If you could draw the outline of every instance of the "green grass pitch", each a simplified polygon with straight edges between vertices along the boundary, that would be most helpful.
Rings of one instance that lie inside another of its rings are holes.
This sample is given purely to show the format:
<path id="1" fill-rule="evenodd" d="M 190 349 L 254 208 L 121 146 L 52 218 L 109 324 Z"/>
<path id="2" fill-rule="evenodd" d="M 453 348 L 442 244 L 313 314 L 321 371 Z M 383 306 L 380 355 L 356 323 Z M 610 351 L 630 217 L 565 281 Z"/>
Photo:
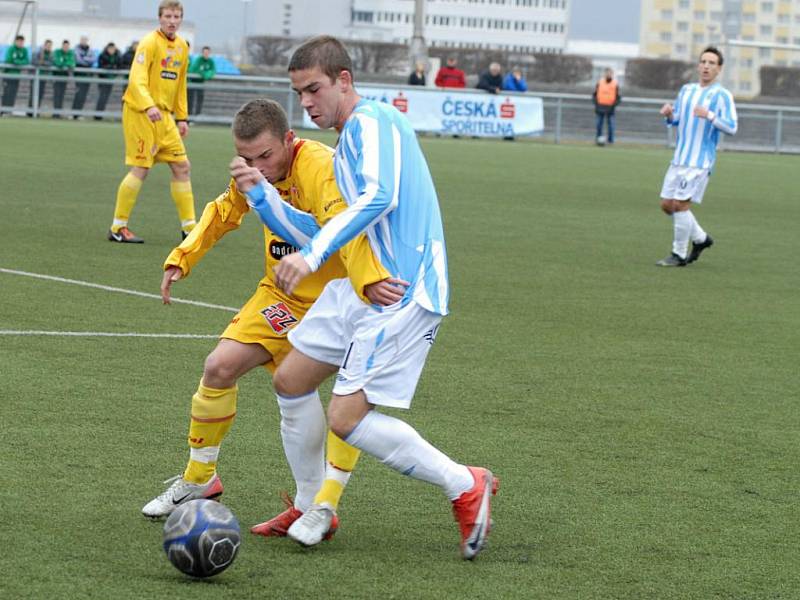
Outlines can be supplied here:
<path id="1" fill-rule="evenodd" d="M 282 510 L 278 492 L 292 487 L 280 444 L 276 406 L 267 374 L 255 371 L 240 382 L 239 415 L 219 457 L 226 502 L 245 530 L 242 552 L 230 570 L 206 583 L 189 580 L 169 565 L 161 548 L 161 525 L 144 520 L 138 511 L 185 463 L 189 402 L 214 339 L 0 336 L 2 598 L 432 598 L 783 598 L 800 598 L 798 492 L 800 481 L 798 199 L 797 157 L 723 153 L 697 217 L 718 243 L 685 269 L 659 269 L 653 264 L 671 248 L 671 222 L 658 210 L 658 191 L 671 154 L 665 149 L 424 138 L 422 142 L 439 190 L 448 244 L 453 313 L 445 321 L 406 419 L 426 437 L 460 462 L 490 466 L 502 480 L 489 547 L 473 564 L 460 560 L 450 505 L 436 488 L 398 475 L 369 457 L 363 457 L 341 504 L 341 529 L 334 540 L 308 552 L 287 541 L 251 537 L 246 528 Z M 158 294 L 163 259 L 178 240 L 179 229 L 164 165 L 156 167 L 145 184 L 132 219 L 132 229 L 147 240 L 143 246 L 111 244 L 105 238 L 123 168 L 123 139 L 118 124 L 0 119 L 0 267 Z M 185 305 L 162 306 L 158 300 L 0 272 L 0 330 L 219 334 L 232 314 L 223 310 Z M 212 251 L 187 280 L 173 286 L 177 297 L 236 307 L 248 298 L 263 272 L 263 239 L 253 216 Z M 195 127 L 187 140 L 198 210 L 224 189 L 233 148 L 227 129 Z"/>

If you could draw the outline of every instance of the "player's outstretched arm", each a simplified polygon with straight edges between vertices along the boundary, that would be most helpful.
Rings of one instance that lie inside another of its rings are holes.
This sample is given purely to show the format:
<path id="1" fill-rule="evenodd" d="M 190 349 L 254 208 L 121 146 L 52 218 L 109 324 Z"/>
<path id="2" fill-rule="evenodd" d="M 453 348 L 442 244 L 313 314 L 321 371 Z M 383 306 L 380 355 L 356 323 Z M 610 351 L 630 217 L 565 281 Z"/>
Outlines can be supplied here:
<path id="1" fill-rule="evenodd" d="M 161 296 L 164 304 L 171 304 L 171 284 L 183 277 L 181 269 L 176 266 L 168 266 L 162 278 L 161 288 Z"/>

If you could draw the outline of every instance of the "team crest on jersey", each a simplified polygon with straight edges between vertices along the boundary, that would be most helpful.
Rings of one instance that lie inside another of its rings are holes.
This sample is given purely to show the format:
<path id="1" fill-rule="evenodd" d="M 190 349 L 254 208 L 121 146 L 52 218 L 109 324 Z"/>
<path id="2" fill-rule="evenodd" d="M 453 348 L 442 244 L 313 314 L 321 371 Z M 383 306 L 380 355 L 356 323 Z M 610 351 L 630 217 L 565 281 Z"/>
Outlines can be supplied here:
<path id="1" fill-rule="evenodd" d="M 145 56 L 144 52 L 139 52 L 136 58 L 137 63 L 142 64 L 144 64 L 145 60 Z"/>
<path id="2" fill-rule="evenodd" d="M 278 302 L 260 311 L 268 323 L 275 333 L 282 334 L 299 321 L 291 312 L 287 305 L 283 302 Z"/>

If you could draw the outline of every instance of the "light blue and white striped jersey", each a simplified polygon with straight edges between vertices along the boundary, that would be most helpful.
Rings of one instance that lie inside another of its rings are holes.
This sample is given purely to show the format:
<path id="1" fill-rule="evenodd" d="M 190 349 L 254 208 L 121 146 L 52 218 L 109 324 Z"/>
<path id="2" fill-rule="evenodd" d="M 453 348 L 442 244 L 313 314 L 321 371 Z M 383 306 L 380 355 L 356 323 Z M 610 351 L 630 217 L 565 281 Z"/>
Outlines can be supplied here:
<path id="1" fill-rule="evenodd" d="M 732 135 L 736 133 L 738 126 L 736 109 L 731 92 L 716 83 L 703 88 L 699 83 L 689 83 L 682 87 L 675 102 L 672 120 L 667 119 L 667 124 L 677 127 L 676 149 L 672 161 L 672 165 L 709 169 L 714 167 L 720 131 Z M 713 120 L 705 119 L 694 116 L 693 111 L 698 104 L 706 107 L 713 116 Z"/>
<path id="2" fill-rule="evenodd" d="M 311 216 L 282 201 L 269 184 L 247 191 L 248 201 L 272 231 L 299 248 L 312 270 L 316 271 L 327 258 L 360 233 L 364 232 L 376 257 L 392 276 L 411 282 L 400 304 L 413 300 L 426 310 L 442 315 L 448 312 L 449 289 L 446 253 L 441 215 L 431 174 L 413 129 L 407 119 L 390 104 L 361 99 L 341 131 L 334 159 L 334 168 L 337 185 L 349 207 L 320 228 Z"/>

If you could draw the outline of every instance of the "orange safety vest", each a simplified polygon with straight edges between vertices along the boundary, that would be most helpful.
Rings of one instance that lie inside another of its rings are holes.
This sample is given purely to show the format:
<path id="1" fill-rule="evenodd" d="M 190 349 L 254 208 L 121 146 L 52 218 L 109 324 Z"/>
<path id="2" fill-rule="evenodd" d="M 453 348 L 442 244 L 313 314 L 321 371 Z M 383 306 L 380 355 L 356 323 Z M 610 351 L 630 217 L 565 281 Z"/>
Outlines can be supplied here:
<path id="1" fill-rule="evenodd" d="M 616 80 L 612 78 L 611 82 L 607 82 L 605 78 L 602 78 L 598 83 L 596 96 L 597 104 L 605 106 L 613 106 L 616 102 L 618 90 L 618 84 Z"/>

